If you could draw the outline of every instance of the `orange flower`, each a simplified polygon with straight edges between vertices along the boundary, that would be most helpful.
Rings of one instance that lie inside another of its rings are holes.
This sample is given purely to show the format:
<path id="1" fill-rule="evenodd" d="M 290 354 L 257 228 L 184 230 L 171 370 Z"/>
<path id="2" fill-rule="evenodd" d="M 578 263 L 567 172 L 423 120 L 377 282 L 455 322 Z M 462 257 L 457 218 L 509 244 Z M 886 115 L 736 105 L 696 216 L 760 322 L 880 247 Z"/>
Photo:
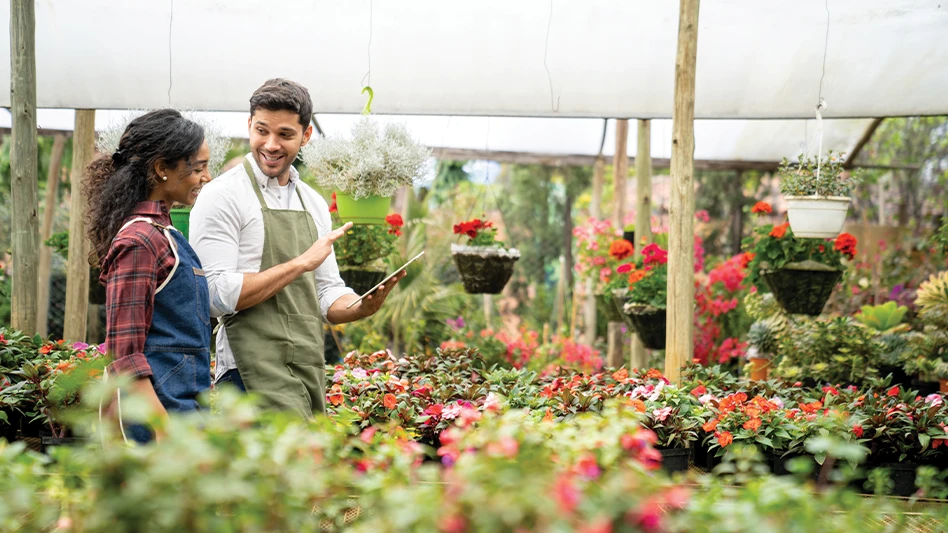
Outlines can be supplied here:
<path id="1" fill-rule="evenodd" d="M 630 401 L 630 403 L 634 409 L 638 412 L 642 413 L 646 412 L 646 405 L 642 400 L 638 399 L 634 399 Z"/>
<path id="2" fill-rule="evenodd" d="M 644 270 L 634 270 L 629 276 L 629 284 L 630 286 L 636 283 L 648 275 L 648 271 Z"/>
<path id="3" fill-rule="evenodd" d="M 717 439 L 719 444 L 722 448 L 727 446 L 733 442 L 733 435 L 729 432 L 726 431 L 721 433 L 714 433 Z"/>
<path id="4" fill-rule="evenodd" d="M 337 406 L 343 403 L 344 400 L 344 396 L 341 390 L 341 386 L 338 384 L 334 384 L 330 391 L 329 398 L 330 403 L 334 406 Z"/>
<path id="5" fill-rule="evenodd" d="M 389 393 L 384 395 L 383 400 L 383 405 L 388 409 L 394 409 L 397 404 L 397 399 L 395 395 Z"/>
<path id="6" fill-rule="evenodd" d="M 628 377 L 628 371 L 624 368 L 612 373 L 612 378 L 617 381 L 625 381 Z"/>
<path id="7" fill-rule="evenodd" d="M 654 368 L 647 370 L 645 377 L 648 379 L 660 379 L 664 377 L 661 371 L 658 370 Z"/>
<path id="8" fill-rule="evenodd" d="M 746 269 L 756 256 L 755 252 L 745 252 L 742 257 L 741 264 L 742 268 Z"/>
<path id="9" fill-rule="evenodd" d="M 743 424 L 743 428 L 752 431 L 756 431 L 760 428 L 762 421 L 758 418 L 752 418 Z"/>
<path id="10" fill-rule="evenodd" d="M 816 401 L 808 404 L 800 403 L 799 405 L 801 410 L 805 413 L 810 414 L 818 412 L 823 406 L 822 401 Z"/>
<path id="11" fill-rule="evenodd" d="M 52 349 L 52 345 L 44 345 L 39 349 L 39 353 L 46 355 L 50 353 Z"/>
<path id="12" fill-rule="evenodd" d="M 706 433 L 710 433 L 715 430 L 719 422 L 719 419 L 712 419 L 702 425 L 702 430 L 706 432 Z"/>
<path id="13" fill-rule="evenodd" d="M 61 362 L 56 366 L 56 370 L 63 372 L 66 372 L 70 370 L 72 366 L 68 361 L 62 361 L 64 362 Z"/>
<path id="14" fill-rule="evenodd" d="M 773 228 L 769 235 L 776 238 L 780 238 L 784 237 L 789 226 L 789 221 L 782 224 Z"/>
<path id="15" fill-rule="evenodd" d="M 759 201 L 758 200 L 751 210 L 752 213 L 757 214 L 767 214 L 772 213 L 772 208 L 767 202 Z"/>
<path id="16" fill-rule="evenodd" d="M 634 253 L 634 246 L 628 241 L 623 239 L 619 239 L 614 241 L 610 244 L 609 255 L 618 260 L 623 260 L 630 256 Z"/>

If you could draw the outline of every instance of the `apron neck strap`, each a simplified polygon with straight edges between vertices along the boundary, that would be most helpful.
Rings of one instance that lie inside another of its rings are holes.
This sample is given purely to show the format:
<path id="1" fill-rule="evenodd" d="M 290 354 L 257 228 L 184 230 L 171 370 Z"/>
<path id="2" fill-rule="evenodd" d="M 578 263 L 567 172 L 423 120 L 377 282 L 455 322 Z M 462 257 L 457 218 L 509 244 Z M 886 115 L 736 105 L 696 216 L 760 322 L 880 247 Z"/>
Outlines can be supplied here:
<path id="1" fill-rule="evenodd" d="M 256 180 L 254 171 L 251 164 L 246 158 L 244 161 L 244 168 L 251 182 L 254 191 L 257 197 L 260 204 L 261 208 L 265 210 L 268 209 L 267 205 L 263 197 L 259 186 Z"/>

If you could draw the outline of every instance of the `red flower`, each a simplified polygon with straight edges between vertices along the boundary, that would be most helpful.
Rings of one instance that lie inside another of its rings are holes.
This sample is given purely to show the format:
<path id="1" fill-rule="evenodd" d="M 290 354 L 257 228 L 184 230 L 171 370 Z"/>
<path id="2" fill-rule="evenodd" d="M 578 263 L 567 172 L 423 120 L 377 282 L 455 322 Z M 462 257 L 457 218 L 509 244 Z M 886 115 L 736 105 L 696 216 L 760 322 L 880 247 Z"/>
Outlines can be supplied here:
<path id="1" fill-rule="evenodd" d="M 715 433 L 715 437 L 717 438 L 719 444 L 722 448 L 730 445 L 733 441 L 733 435 L 729 432 L 725 431 L 720 433 Z"/>
<path id="2" fill-rule="evenodd" d="M 709 433 L 715 430 L 719 422 L 719 419 L 712 419 L 702 425 L 702 430 Z"/>
<path id="3" fill-rule="evenodd" d="M 752 418 L 744 423 L 742 428 L 752 431 L 756 431 L 760 428 L 761 424 L 761 419 L 757 418 Z"/>
<path id="4" fill-rule="evenodd" d="M 691 394 L 697 397 L 699 397 L 707 393 L 707 388 L 703 385 L 698 385 L 700 386 L 694 388 L 691 392 Z"/>
<path id="5" fill-rule="evenodd" d="M 854 424 L 856 425 L 853 425 L 852 430 L 853 434 L 858 438 L 862 438 L 864 433 L 864 430 L 862 426 L 858 424 Z"/>
<path id="6" fill-rule="evenodd" d="M 336 193 L 337 192 L 333 192 L 331 196 L 332 202 L 330 206 L 329 207 L 329 213 L 338 212 Z"/>
<path id="7" fill-rule="evenodd" d="M 479 231 L 485 229 L 491 228 L 493 223 L 483 221 L 479 219 L 473 219 L 469 221 L 454 225 L 453 230 L 455 234 L 462 234 L 466 235 L 471 239 L 476 238 Z"/>
<path id="8" fill-rule="evenodd" d="M 334 384 L 331 389 L 330 393 L 328 396 L 330 402 L 333 406 L 337 406 L 343 403 L 344 400 L 344 396 L 341 390 L 341 386 L 338 384 Z"/>
<path id="9" fill-rule="evenodd" d="M 616 272 L 620 274 L 631 272 L 634 266 L 630 263 L 626 263 L 617 267 Z"/>
<path id="10" fill-rule="evenodd" d="M 45 355 L 49 354 L 52 350 L 52 346 L 50 345 L 44 345 L 39 349 L 39 353 Z"/>
<path id="11" fill-rule="evenodd" d="M 784 237 L 789 226 L 789 221 L 782 224 L 773 228 L 769 235 L 776 238 L 780 238 Z"/>
<path id="12" fill-rule="evenodd" d="M 768 214 L 772 213 L 772 207 L 767 203 L 762 201 L 758 201 L 751 210 L 752 213 L 761 215 Z"/>
<path id="13" fill-rule="evenodd" d="M 662 249 L 657 244 L 653 243 L 645 247 L 642 251 L 643 256 L 645 257 L 644 262 L 646 264 L 654 263 L 661 264 L 667 263 L 667 251 Z"/>
<path id="14" fill-rule="evenodd" d="M 857 240 L 853 235 L 844 232 L 838 236 L 834 244 L 834 249 L 851 259 L 855 258 Z"/>
<path id="15" fill-rule="evenodd" d="M 383 405 L 388 409 L 394 409 L 397 404 L 397 399 L 395 395 L 389 393 L 384 395 L 383 400 Z"/>
<path id="16" fill-rule="evenodd" d="M 404 222 L 400 214 L 390 214 L 384 220 L 390 225 L 388 233 L 398 236 L 401 236 L 402 232 L 399 228 L 404 227 Z"/>
<path id="17" fill-rule="evenodd" d="M 622 239 L 613 241 L 610 245 L 609 255 L 618 260 L 626 259 L 634 253 L 634 246 L 629 241 Z"/>
<path id="18" fill-rule="evenodd" d="M 887 391 L 887 396 L 892 397 L 898 396 L 900 394 L 900 390 L 899 386 L 894 386 Z"/>
<path id="19" fill-rule="evenodd" d="M 825 386 L 822 388 L 823 392 L 831 394 L 834 396 L 838 396 L 839 394 L 838 390 L 834 387 L 830 386 Z"/>
<path id="20" fill-rule="evenodd" d="M 745 252 L 742 256 L 741 263 L 741 267 L 745 270 L 757 255 L 753 252 Z"/>

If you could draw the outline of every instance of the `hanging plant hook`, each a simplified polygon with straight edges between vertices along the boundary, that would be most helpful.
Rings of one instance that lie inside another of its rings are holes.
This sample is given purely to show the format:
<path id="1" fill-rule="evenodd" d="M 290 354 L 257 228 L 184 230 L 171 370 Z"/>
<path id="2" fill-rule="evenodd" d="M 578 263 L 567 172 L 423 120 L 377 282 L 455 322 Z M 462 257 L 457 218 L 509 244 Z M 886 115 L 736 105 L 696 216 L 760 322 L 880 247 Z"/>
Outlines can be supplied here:
<path id="1" fill-rule="evenodd" d="M 373 89 L 369 86 L 365 86 L 362 90 L 362 94 L 368 93 L 368 99 L 362 112 L 363 115 L 367 115 L 371 113 L 371 105 L 374 98 L 374 93 Z"/>

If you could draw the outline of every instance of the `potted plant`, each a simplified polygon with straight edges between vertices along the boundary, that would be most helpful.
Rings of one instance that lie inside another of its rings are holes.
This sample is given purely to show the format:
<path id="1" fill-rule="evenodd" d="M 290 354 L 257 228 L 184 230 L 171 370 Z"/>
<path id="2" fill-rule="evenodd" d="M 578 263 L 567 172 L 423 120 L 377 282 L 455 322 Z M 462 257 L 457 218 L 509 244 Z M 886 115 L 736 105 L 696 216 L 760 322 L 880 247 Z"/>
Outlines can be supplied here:
<path id="1" fill-rule="evenodd" d="M 761 290 L 769 289 L 783 309 L 789 313 L 815 316 L 821 314 L 823 307 L 840 279 L 845 268 L 843 259 L 853 259 L 856 254 L 856 238 L 848 233 L 842 233 L 834 240 L 798 239 L 786 222 L 776 226 L 772 224 L 759 225 L 754 230 L 754 234 L 743 241 L 745 251 L 744 261 L 747 265 L 750 282 Z M 770 205 L 759 201 L 752 211 L 759 214 L 770 213 Z"/>
<path id="2" fill-rule="evenodd" d="M 770 319 L 763 319 L 752 324 L 748 332 L 748 342 L 750 346 L 747 352 L 748 365 L 750 369 L 750 380 L 755 381 L 767 381 L 772 358 L 776 352 L 778 343 L 778 335 L 780 330 L 778 321 Z"/>
<path id="3" fill-rule="evenodd" d="M 883 346 L 871 331 L 857 323 L 850 316 L 825 319 L 798 319 L 789 324 L 779 348 L 779 362 L 771 373 L 790 382 L 809 379 L 824 384 L 863 385 L 873 378 L 878 377 L 882 359 Z"/>
<path id="4" fill-rule="evenodd" d="M 576 245 L 576 262 L 575 269 L 578 274 L 593 282 L 593 292 L 598 312 L 605 317 L 608 322 L 618 322 L 623 320 L 621 309 L 613 294 L 614 286 L 617 278 L 615 270 L 620 264 L 634 253 L 632 241 L 617 238 L 617 232 L 609 220 L 600 220 L 590 217 L 587 222 L 573 229 Z"/>
<path id="5" fill-rule="evenodd" d="M 634 244 L 635 242 L 635 224 L 627 224 L 623 229 L 622 238 L 627 241 Z"/>
<path id="6" fill-rule="evenodd" d="M 806 158 L 801 154 L 796 164 L 792 164 L 785 158 L 779 170 L 781 191 L 787 201 L 790 224 L 798 238 L 814 238 L 818 239 L 835 238 L 842 231 L 849 205 L 851 191 L 858 182 L 858 177 L 854 175 L 847 176 L 848 172 L 843 168 L 844 154 L 829 151 L 827 157 L 819 162 L 816 158 Z"/>
<path id="7" fill-rule="evenodd" d="M 387 266 L 384 260 L 391 254 L 395 247 L 397 239 L 402 233 L 404 222 L 400 214 L 391 214 L 386 216 L 384 225 L 353 225 L 347 232 L 344 238 L 338 240 L 334 245 L 334 250 L 341 277 L 348 287 L 352 288 L 358 294 L 363 294 L 383 280 L 387 274 Z M 338 216 L 336 193 L 333 193 L 330 209 L 334 226 L 342 226 L 342 221 Z"/>
<path id="8" fill-rule="evenodd" d="M 509 249 L 501 242 L 496 239 L 497 229 L 491 222 L 477 218 L 454 225 L 453 230 L 455 234 L 468 237 L 465 245 L 451 244 L 451 251 L 454 262 L 461 276 L 465 292 L 472 294 L 497 294 L 501 292 L 513 273 L 514 264 L 520 257 L 520 252 L 516 249 Z"/>
<path id="9" fill-rule="evenodd" d="M 645 346 L 650 349 L 660 350 L 665 348 L 666 336 L 667 267 L 667 251 L 653 243 L 645 247 L 636 263 L 627 263 L 618 269 L 619 273 L 627 276 L 628 288 L 624 293 L 623 310 Z"/>
<path id="10" fill-rule="evenodd" d="M 429 149 L 412 139 L 403 124 L 388 124 L 381 133 L 378 125 L 367 116 L 363 116 L 353 127 L 351 140 L 338 137 L 320 138 L 306 145 L 301 152 L 304 163 L 313 174 L 318 185 L 326 190 L 335 192 L 339 217 L 344 221 L 350 221 L 356 224 L 383 224 L 389 208 L 392 196 L 399 187 L 411 187 L 425 174 L 431 153 Z"/>
<path id="11" fill-rule="evenodd" d="M 915 304 L 918 309 L 918 315 L 924 325 L 923 331 L 913 331 L 906 336 L 907 342 L 903 356 L 906 373 L 918 373 L 920 379 L 938 380 L 940 392 L 948 392 L 948 270 L 933 275 L 918 288 Z"/>

